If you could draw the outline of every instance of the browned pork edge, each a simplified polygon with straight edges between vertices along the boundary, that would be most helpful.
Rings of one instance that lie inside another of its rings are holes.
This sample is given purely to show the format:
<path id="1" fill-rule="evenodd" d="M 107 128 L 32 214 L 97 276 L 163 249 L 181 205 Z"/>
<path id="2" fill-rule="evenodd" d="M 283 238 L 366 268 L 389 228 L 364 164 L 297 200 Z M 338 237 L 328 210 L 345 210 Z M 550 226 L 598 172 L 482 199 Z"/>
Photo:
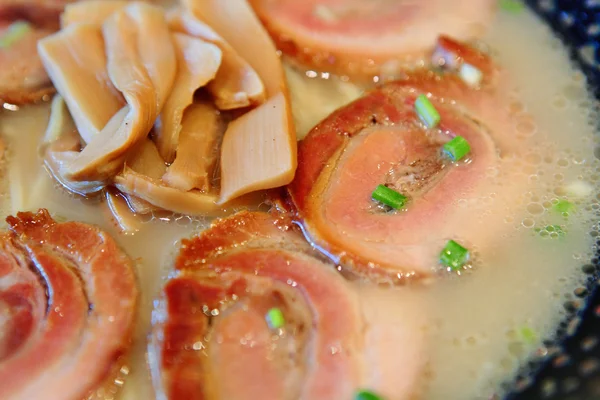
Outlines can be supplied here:
<path id="1" fill-rule="evenodd" d="M 59 19 L 65 5 L 74 0 L 4 0 L 0 6 L 0 26 L 9 24 L 19 20 L 29 22 L 32 26 L 32 31 L 27 33 L 9 48 L 0 49 L 1 68 L 11 68 L 5 74 L 0 73 L 7 81 L 0 83 L 0 102 L 4 102 L 17 105 L 23 105 L 41 100 L 54 93 L 55 89 L 46 74 L 37 53 L 37 41 L 59 29 Z M 19 87 L 30 75 L 41 81 L 37 85 L 29 87 Z"/>
<path id="2" fill-rule="evenodd" d="M 78 222 L 56 223 L 44 208 L 37 213 L 21 212 L 6 219 L 11 231 L 2 237 L 2 262 L 0 266 L 0 275 L 10 278 L 3 281 L 0 299 L 22 313 L 19 318 L 10 320 L 8 326 L 25 323 L 28 329 L 12 331 L 20 333 L 22 346 L 13 349 L 0 360 L 0 397 L 8 399 L 43 398 L 47 400 L 78 400 L 107 384 L 116 376 L 130 345 L 136 312 L 138 292 L 132 262 L 109 235 L 93 226 Z M 26 316 L 24 304 L 32 304 L 32 319 Z M 36 317 L 35 309 L 40 306 L 42 312 Z M 32 297 L 38 290 L 46 295 Z M 30 278 L 24 280 L 18 276 Z"/>
<path id="3" fill-rule="evenodd" d="M 315 44 L 314 39 L 307 39 L 301 35 L 297 35 L 282 28 L 269 11 L 269 0 L 249 0 L 255 12 L 275 42 L 277 47 L 281 52 L 289 57 L 302 68 L 312 68 L 318 71 L 325 71 L 340 75 L 348 76 L 355 81 L 372 81 L 376 77 L 385 73 L 385 67 L 388 62 L 393 64 L 397 62 L 404 67 L 408 67 L 418 64 L 431 49 L 414 49 L 405 54 L 399 53 L 392 49 L 386 54 L 371 54 L 367 53 L 360 56 L 356 54 L 348 54 L 342 50 L 335 48 L 333 43 L 322 45 Z M 496 12 L 497 6 L 496 2 L 492 0 L 477 0 L 477 7 L 481 7 L 480 23 L 481 27 L 486 27 L 491 21 Z M 481 33 L 472 32 L 471 37 L 461 37 L 462 40 L 476 39 Z M 452 31 L 442 31 L 440 35 L 453 35 Z M 397 27 L 390 27 L 391 31 L 403 25 L 401 21 Z M 409 31 L 403 35 L 411 35 Z"/>

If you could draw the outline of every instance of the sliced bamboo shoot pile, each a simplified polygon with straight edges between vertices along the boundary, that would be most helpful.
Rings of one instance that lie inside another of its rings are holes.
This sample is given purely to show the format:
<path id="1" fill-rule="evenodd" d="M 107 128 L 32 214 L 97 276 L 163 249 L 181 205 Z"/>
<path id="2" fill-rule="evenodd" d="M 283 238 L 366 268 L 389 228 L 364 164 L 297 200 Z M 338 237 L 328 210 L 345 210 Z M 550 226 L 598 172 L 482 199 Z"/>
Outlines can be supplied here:
<path id="1" fill-rule="evenodd" d="M 102 25 L 109 16 L 115 12 L 126 7 L 130 2 L 123 0 L 86 0 L 88 1 L 77 2 L 67 5 L 60 18 L 61 27 L 64 28 L 75 23 L 84 23 Z"/>
<path id="2" fill-rule="evenodd" d="M 128 205 L 132 212 L 143 215 L 150 214 L 156 211 L 167 211 L 159 207 L 153 205 L 148 202 L 130 194 L 125 193 L 121 193 L 126 200 Z"/>
<path id="3" fill-rule="evenodd" d="M 192 104 L 194 92 L 205 85 L 215 77 L 221 63 L 221 51 L 217 46 L 187 35 L 177 33 L 172 35 L 175 46 L 178 67 L 177 76 L 171 92 L 161 112 L 155 128 L 155 138 L 160 154 L 168 163 L 174 160 L 181 129 L 181 123 L 185 108 Z"/>
<path id="4" fill-rule="evenodd" d="M 114 184 L 125 196 L 131 196 L 128 200 L 145 203 L 156 209 L 163 209 L 189 215 L 210 215 L 215 216 L 224 215 L 232 210 L 219 206 L 216 202 L 217 198 L 216 194 L 206 194 L 197 190 L 185 191 L 170 187 L 160 179 L 166 173 L 166 166 L 153 141 L 147 139 L 138 146 L 127 161 L 124 171 L 115 177 Z M 155 211 L 151 208 L 150 212 Z"/>
<path id="5" fill-rule="evenodd" d="M 127 199 L 115 189 L 108 189 L 105 193 L 105 200 L 109 211 L 122 233 L 128 234 L 132 234 L 140 231 L 142 222 L 137 216 L 135 212 L 130 209 Z"/>
<path id="6" fill-rule="evenodd" d="M 293 179 L 296 166 L 296 142 L 287 136 L 287 132 L 293 131 L 292 120 L 287 112 L 288 103 L 284 94 L 280 92 L 264 104 L 230 123 L 224 136 L 221 152 L 221 185 L 220 202 L 224 202 L 250 192 L 282 186 L 288 183 Z"/>
<path id="7" fill-rule="evenodd" d="M 63 97 L 59 94 L 56 94 L 52 100 L 50 110 L 50 119 L 43 138 L 38 148 L 38 154 L 43 158 L 50 146 L 51 146 L 61 138 L 66 135 L 70 135 L 74 137 L 79 134 L 77 128 L 69 111 Z"/>
<path id="8" fill-rule="evenodd" d="M 222 110 L 228 110 L 258 105 L 266 99 L 264 84 L 253 68 L 222 38 L 208 25 L 186 12 L 176 9 L 169 13 L 167 17 L 172 30 L 203 39 L 218 46 L 222 52 L 222 62 L 216 76 L 206 87 L 214 99 L 215 105 Z"/>
<path id="9" fill-rule="evenodd" d="M 267 97 L 272 97 L 278 92 L 286 90 L 283 68 L 275 46 L 273 42 L 246 0 L 205 0 L 200 2 L 193 0 L 181 0 L 190 15 L 206 23 L 236 51 L 258 74 L 266 88 Z"/>
<path id="10" fill-rule="evenodd" d="M 166 171 L 166 167 L 164 159 L 160 155 L 154 142 L 148 138 L 146 138 L 132 150 L 126 161 L 126 166 L 134 171 L 147 176 L 153 179 L 160 179 Z"/>
<path id="11" fill-rule="evenodd" d="M 267 102 L 232 122 L 225 133 L 221 154 L 221 190 L 219 202 L 224 203 L 234 198 L 253 191 L 287 185 L 293 178 L 297 163 L 296 156 L 296 139 L 283 69 L 275 46 L 255 15 L 246 0 L 232 0 L 228 1 L 208 0 L 200 3 L 189 0 L 182 0 L 189 12 L 200 20 L 209 21 L 214 30 L 221 36 L 257 71 L 265 86 L 268 98 Z"/>
<path id="12" fill-rule="evenodd" d="M 81 145 L 81 139 L 74 122 L 67 108 L 63 98 L 57 94 L 53 99 L 51 106 L 50 120 L 43 139 L 39 146 L 38 151 L 44 162 L 48 170 L 55 179 L 70 191 L 83 195 L 96 192 L 102 189 L 104 182 L 92 181 L 84 181 L 82 182 L 72 181 L 64 177 L 60 172 L 65 162 L 67 162 L 77 156 Z"/>
<path id="13" fill-rule="evenodd" d="M 174 161 L 168 168 L 162 179 L 170 186 L 185 191 L 199 189 L 203 192 L 209 192 L 211 188 L 211 180 L 217 156 L 217 148 L 218 142 L 224 130 L 224 125 L 217 110 L 209 102 L 201 102 L 188 107 L 184 115 L 177 150 L 177 155 Z"/>
<path id="14" fill-rule="evenodd" d="M 147 136 L 169 92 L 175 78 L 176 66 L 171 39 L 162 11 L 158 8 L 141 3 L 135 3 L 123 10 L 115 12 L 103 25 L 103 30 L 107 52 L 107 67 L 111 80 L 115 87 L 121 91 L 127 102 L 126 113 L 117 113 L 100 134 L 94 137 L 75 159 L 67 164 L 63 174 L 71 180 L 108 180 L 118 173 L 122 167 L 126 152 Z"/>
<path id="15" fill-rule="evenodd" d="M 79 136 L 66 135 L 56 140 L 46 153 L 44 160 L 46 167 L 57 181 L 71 192 L 84 196 L 101 191 L 105 185 L 105 181 L 97 181 L 91 180 L 77 181 L 68 179 L 62 172 L 78 155 L 79 143 Z"/>
<path id="16" fill-rule="evenodd" d="M 138 229 L 132 218 L 137 214 L 164 210 L 193 215 L 224 215 L 239 206 L 254 202 L 257 197 L 244 197 L 233 204 L 231 200 L 259 190 L 282 186 L 292 181 L 296 165 L 296 143 L 282 65 L 272 42 L 246 1 L 234 0 L 230 5 L 212 1 L 204 2 L 201 10 L 192 2 L 185 2 L 189 7 L 173 10 L 167 19 L 162 9 L 139 2 L 91 0 L 69 6 L 62 17 L 63 30 L 38 45 L 48 73 L 62 96 L 54 99 L 48 132 L 39 149 L 51 174 L 69 190 L 84 196 L 104 189 L 108 207 L 123 230 L 132 232 Z M 254 108 L 234 120 L 227 129 L 218 109 Z M 215 171 L 222 171 L 220 192 L 211 185 Z M 204 87 L 215 104 L 193 96 Z M 221 166 L 215 164 L 222 139 Z M 243 38 L 235 34 L 240 28 L 246 33 Z M 230 18 L 223 15 L 223 11 L 230 13 Z"/>
<path id="17" fill-rule="evenodd" d="M 125 103 L 122 96 L 113 85 L 109 78 L 106 66 L 107 61 L 104 49 L 104 42 L 100 28 L 91 24 L 76 24 L 65 29 L 38 42 L 38 52 L 46 70 L 58 92 L 66 102 L 81 137 L 86 144 L 100 132 L 117 111 L 123 107 Z"/>
<path id="18" fill-rule="evenodd" d="M 168 186 L 161 181 L 136 172 L 126 166 L 124 171 L 115 178 L 115 186 L 121 191 L 141 199 L 155 206 L 178 213 L 189 215 L 202 216 L 216 216 L 225 215 L 231 212 L 232 208 L 223 207 L 217 204 L 218 197 L 214 194 L 209 194 L 203 193 L 197 190 L 187 191 L 183 191 Z"/>
<path id="19" fill-rule="evenodd" d="M 147 138 L 134 148 L 126 161 L 127 167 L 140 174 L 148 177 L 152 179 L 159 179 L 166 173 L 166 165 L 163 158 L 161 157 L 155 144 L 151 139 Z M 153 205 L 129 193 L 120 193 L 121 196 L 125 198 L 129 207 L 133 213 L 140 214 L 149 214 L 155 211 L 163 210 L 161 208 Z"/>

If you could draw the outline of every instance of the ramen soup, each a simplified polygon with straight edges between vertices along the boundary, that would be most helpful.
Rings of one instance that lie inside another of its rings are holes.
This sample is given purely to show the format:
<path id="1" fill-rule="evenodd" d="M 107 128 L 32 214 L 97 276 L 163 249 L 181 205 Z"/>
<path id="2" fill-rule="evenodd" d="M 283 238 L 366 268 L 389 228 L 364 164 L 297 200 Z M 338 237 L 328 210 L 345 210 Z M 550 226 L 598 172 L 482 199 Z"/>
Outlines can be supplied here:
<path id="1" fill-rule="evenodd" d="M 408 373 L 395 375 L 393 381 L 404 388 L 406 379 L 417 379 L 418 393 L 425 399 L 486 399 L 504 394 L 503 383 L 511 380 L 529 358 L 550 353 L 541 340 L 551 338 L 568 309 L 582 305 L 578 297 L 585 278 L 582 266 L 589 263 L 595 248 L 600 201 L 596 188 L 600 177 L 599 141 L 595 130 L 596 102 L 587 91 L 585 77 L 570 63 L 566 50 L 550 30 L 528 11 L 517 13 L 501 11 L 481 43 L 511 75 L 510 101 L 504 105 L 516 116 L 510 132 L 504 132 L 520 156 L 503 159 L 499 166 L 485 169 L 485 182 L 480 192 L 451 200 L 457 214 L 470 217 L 469 230 L 486 239 L 480 247 L 470 244 L 471 262 L 459 271 L 442 271 L 432 284 L 373 285 L 360 274 L 347 282 L 369 306 L 362 309 L 366 317 L 383 321 L 390 330 L 408 329 L 405 338 L 417 337 L 425 350 L 406 360 Z M 48 174 L 38 154 L 38 146 L 46 128 L 50 110 L 49 103 L 16 107 L 6 105 L 0 116 L 0 131 L 6 144 L 0 205 L 2 217 L 46 207 L 57 221 L 73 220 L 93 224 L 110 233 L 135 263 L 140 290 L 139 307 L 130 356 L 119 360 L 120 370 L 113 382 L 92 393 L 91 398 L 132 400 L 155 398 L 148 354 L 152 310 L 170 274 L 182 240 L 207 229 L 212 218 L 156 213 L 142 220 L 138 232 L 122 234 L 101 201 L 70 194 Z M 336 109 L 361 96 L 366 86 L 326 73 L 298 68 L 295 63 L 285 63 L 298 137 L 303 138 L 311 128 Z M 397 357 L 407 357 L 401 343 L 381 342 L 389 358 L 396 358 L 394 351 L 403 350 Z M 411 375 L 410 367 L 423 361 L 423 370 L 418 379 Z"/>

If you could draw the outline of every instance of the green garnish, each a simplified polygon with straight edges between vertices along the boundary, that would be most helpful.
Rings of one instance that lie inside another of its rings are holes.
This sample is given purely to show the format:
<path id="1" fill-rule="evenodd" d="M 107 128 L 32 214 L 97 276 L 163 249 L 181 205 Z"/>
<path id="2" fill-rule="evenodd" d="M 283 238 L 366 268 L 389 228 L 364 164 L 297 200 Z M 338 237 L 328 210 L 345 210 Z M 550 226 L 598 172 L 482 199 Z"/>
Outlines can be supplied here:
<path id="1" fill-rule="evenodd" d="M 278 308 L 272 308 L 268 310 L 266 317 L 267 323 L 271 329 L 278 329 L 284 326 L 285 324 L 285 320 L 282 311 Z"/>
<path id="2" fill-rule="evenodd" d="M 28 32 L 31 30 L 31 25 L 24 21 L 16 21 L 9 26 L 5 33 L 0 36 L 0 48 L 7 48 L 16 42 Z"/>
<path id="3" fill-rule="evenodd" d="M 444 153 L 454 161 L 458 161 L 468 154 L 470 152 L 471 148 L 467 140 L 460 136 L 455 136 L 453 139 L 443 145 L 443 149 Z"/>
<path id="4" fill-rule="evenodd" d="M 500 7 L 501 9 L 509 12 L 516 13 L 520 12 L 523 10 L 524 6 L 521 0 L 500 0 Z"/>
<path id="5" fill-rule="evenodd" d="M 460 78 L 469 85 L 474 87 L 479 86 L 483 78 L 483 73 L 477 68 L 467 63 L 463 63 L 460 68 L 458 73 Z"/>
<path id="6" fill-rule="evenodd" d="M 470 255 L 468 250 L 453 240 L 449 240 L 444 248 L 440 254 L 440 262 L 444 265 L 452 270 L 457 270 L 467 263 L 469 259 Z"/>
<path id="7" fill-rule="evenodd" d="M 407 200 L 407 197 L 392 189 L 380 184 L 375 189 L 372 194 L 373 199 L 382 203 L 392 208 L 397 209 L 401 209 L 405 204 Z"/>
<path id="8" fill-rule="evenodd" d="M 555 204 L 552 206 L 553 210 L 564 215 L 568 215 L 570 212 L 575 210 L 575 205 L 569 201 L 567 200 L 560 200 Z"/>
<path id="9" fill-rule="evenodd" d="M 526 326 L 521 328 L 519 333 L 524 342 L 531 344 L 535 343 L 537 336 L 534 330 Z"/>
<path id="10" fill-rule="evenodd" d="M 434 128 L 439 124 L 440 120 L 440 116 L 438 112 L 428 98 L 424 95 L 419 95 L 416 100 L 415 103 L 416 112 L 423 123 L 429 128 Z"/>
<path id="11" fill-rule="evenodd" d="M 357 394 L 356 393 L 355 400 L 383 400 L 381 397 L 377 395 L 370 391 L 365 390 L 361 390 Z"/>

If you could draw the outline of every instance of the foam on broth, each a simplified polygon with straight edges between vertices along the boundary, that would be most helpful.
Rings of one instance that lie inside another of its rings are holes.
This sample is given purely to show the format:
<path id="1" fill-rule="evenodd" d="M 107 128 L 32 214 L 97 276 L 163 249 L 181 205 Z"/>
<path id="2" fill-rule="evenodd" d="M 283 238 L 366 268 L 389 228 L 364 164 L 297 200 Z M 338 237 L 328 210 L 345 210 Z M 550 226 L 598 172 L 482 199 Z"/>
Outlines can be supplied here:
<path id="1" fill-rule="evenodd" d="M 424 302 L 431 313 L 427 318 L 425 334 L 430 335 L 430 359 L 423 397 L 429 399 L 486 399 L 495 393 L 501 395 L 500 384 L 513 376 L 520 364 L 535 352 L 545 354 L 540 339 L 550 337 L 565 313 L 564 303 L 575 298 L 573 292 L 584 280 L 580 267 L 591 259 L 597 232 L 594 227 L 600 215 L 600 200 L 596 188 L 600 175 L 600 163 L 593 150 L 599 145 L 594 126 L 596 116 L 591 110 L 597 104 L 586 91 L 583 75 L 572 67 L 563 48 L 544 25 L 529 13 L 500 15 L 486 41 L 511 71 L 518 84 L 515 90 L 524 103 L 509 105 L 534 114 L 535 124 L 523 122 L 516 125 L 514 135 L 532 137 L 536 144 L 522 160 L 509 166 L 508 171 L 523 173 L 530 184 L 517 198 L 503 196 L 501 183 L 505 177 L 489 176 L 498 182 L 497 190 L 482 194 L 477 205 L 457 202 L 456 207 L 471 207 L 475 216 L 478 212 L 483 227 L 489 219 L 484 210 L 504 204 L 510 205 L 496 221 L 497 240 L 483 249 L 474 249 L 477 254 L 475 268 L 462 276 L 451 275 L 428 287 L 399 288 L 397 293 L 358 284 L 357 289 L 365 295 L 393 297 L 405 308 L 412 302 Z M 115 387 L 97 394 L 94 398 L 131 400 L 154 398 L 145 358 L 152 303 L 169 271 L 180 239 L 206 228 L 209 221 L 179 217 L 150 220 L 136 235 L 122 235 L 110 221 L 108 212 L 98 202 L 79 199 L 58 188 L 43 168 L 37 155 L 37 144 L 45 128 L 49 112 L 48 105 L 38 105 L 14 112 L 7 110 L 0 113 L 0 132 L 10 148 L 3 183 L 10 182 L 10 191 L 0 197 L 1 217 L 17 211 L 47 207 L 55 217 L 78 220 L 99 225 L 111 233 L 132 258 L 137 260 L 137 270 L 141 291 L 140 307 L 133 354 L 125 371 L 126 381 L 117 380 Z M 336 79 L 323 80 L 318 73 L 311 79 L 288 68 L 299 137 L 331 111 L 360 95 L 361 89 Z M 577 211 L 566 217 L 552 211 L 553 202 L 567 197 L 577 205 Z M 551 224 L 560 224 L 567 233 L 564 237 L 553 237 L 556 233 L 535 230 Z"/>

